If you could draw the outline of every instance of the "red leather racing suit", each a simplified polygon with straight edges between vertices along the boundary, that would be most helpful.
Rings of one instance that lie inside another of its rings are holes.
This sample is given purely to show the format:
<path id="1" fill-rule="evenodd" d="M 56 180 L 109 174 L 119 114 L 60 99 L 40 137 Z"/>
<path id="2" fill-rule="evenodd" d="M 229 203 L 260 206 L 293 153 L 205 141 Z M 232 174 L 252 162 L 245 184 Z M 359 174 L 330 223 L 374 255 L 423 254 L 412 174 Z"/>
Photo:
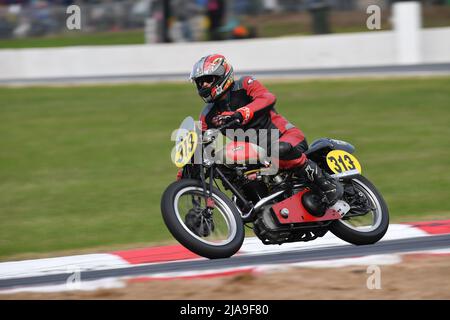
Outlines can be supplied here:
<path id="1" fill-rule="evenodd" d="M 257 133 L 261 129 L 266 129 L 270 133 L 272 128 L 278 130 L 279 140 L 274 142 L 279 142 L 279 167 L 282 169 L 289 169 L 302 166 L 307 159 L 304 153 L 308 147 L 307 142 L 302 131 L 286 120 L 284 117 L 277 113 L 274 107 L 277 98 L 270 92 L 257 80 L 250 76 L 245 76 L 234 82 L 234 84 L 220 100 L 206 104 L 200 115 L 200 119 L 203 131 L 215 127 L 213 120 L 214 117 L 223 113 L 238 112 L 242 113 L 243 121 L 240 127 L 245 131 L 249 129 L 255 129 Z M 268 150 L 270 147 L 273 142 L 268 144 Z M 268 141 L 271 141 L 269 134 Z"/>

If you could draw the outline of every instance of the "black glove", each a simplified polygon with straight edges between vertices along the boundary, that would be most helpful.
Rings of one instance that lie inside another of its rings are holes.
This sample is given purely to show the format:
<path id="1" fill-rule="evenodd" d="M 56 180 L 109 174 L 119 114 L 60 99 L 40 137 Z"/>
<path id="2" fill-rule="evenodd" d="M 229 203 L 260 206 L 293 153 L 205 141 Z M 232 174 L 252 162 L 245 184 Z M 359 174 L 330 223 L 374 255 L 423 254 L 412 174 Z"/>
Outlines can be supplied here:
<path id="1" fill-rule="evenodd" d="M 234 112 L 226 111 L 214 117 L 213 116 L 212 123 L 217 127 L 219 127 L 224 125 L 230 122 L 237 120 L 241 123 L 242 123 L 243 119 L 242 113 L 238 112 Z"/>

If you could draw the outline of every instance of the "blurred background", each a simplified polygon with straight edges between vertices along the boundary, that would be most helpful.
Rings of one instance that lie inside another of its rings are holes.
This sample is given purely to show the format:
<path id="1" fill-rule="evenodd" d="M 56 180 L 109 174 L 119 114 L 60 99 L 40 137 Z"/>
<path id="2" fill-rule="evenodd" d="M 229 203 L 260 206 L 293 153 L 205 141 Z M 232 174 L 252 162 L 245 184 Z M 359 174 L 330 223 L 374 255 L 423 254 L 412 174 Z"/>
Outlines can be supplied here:
<path id="1" fill-rule="evenodd" d="M 244 74 L 256 75 L 277 97 L 277 110 L 305 132 L 309 142 L 321 137 L 331 137 L 348 141 L 356 146 L 356 155 L 363 165 L 363 172 L 379 189 L 387 201 L 393 223 L 450 218 L 450 161 L 450 0 L 433 0 L 417 2 L 392 2 L 381 0 L 213 0 L 61 1 L 24 1 L 0 0 L 0 260 L 7 260 L 79 252 L 131 248 L 159 243 L 174 243 L 161 218 L 159 203 L 162 192 L 175 178 L 177 169 L 170 160 L 171 134 L 186 116 L 197 117 L 204 105 L 195 88 L 187 79 L 194 63 L 204 55 L 216 52 L 224 54 L 236 70 L 236 78 Z M 67 12 L 70 5 L 77 5 L 80 10 L 80 28 L 69 29 L 66 24 L 76 11 Z M 373 12 L 366 11 L 372 5 L 380 7 L 379 28 L 369 28 Z"/>
<path id="2" fill-rule="evenodd" d="M 34 46 L 39 47 L 50 46 L 112 44 L 138 44 L 147 43 L 237 39 L 245 38 L 368 31 L 365 25 L 367 17 L 366 8 L 370 5 L 377 5 L 383 10 L 381 26 L 384 31 L 392 28 L 391 13 L 392 0 L 136 0 L 82 0 L 78 1 L 64 0 L 0 0 L 0 48 Z M 423 28 L 450 26 L 450 0 L 423 0 L 422 4 L 423 16 Z M 68 30 L 66 26 L 67 14 L 67 7 L 74 4 L 81 8 L 81 30 Z"/>

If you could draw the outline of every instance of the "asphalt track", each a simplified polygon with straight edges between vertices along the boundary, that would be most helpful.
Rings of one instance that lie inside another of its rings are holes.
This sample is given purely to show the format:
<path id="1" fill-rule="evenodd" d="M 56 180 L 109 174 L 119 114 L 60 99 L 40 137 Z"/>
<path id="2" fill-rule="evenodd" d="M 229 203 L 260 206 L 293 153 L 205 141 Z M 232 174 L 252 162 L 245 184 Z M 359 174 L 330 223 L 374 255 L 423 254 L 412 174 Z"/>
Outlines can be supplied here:
<path id="1" fill-rule="evenodd" d="M 167 274 L 175 272 L 195 270 L 199 271 L 206 270 L 215 270 L 227 268 L 246 267 L 261 265 L 266 265 L 303 262 L 346 258 L 380 254 L 399 253 L 404 253 L 446 248 L 450 248 L 450 234 L 443 235 L 383 241 L 373 245 L 359 246 L 347 245 L 316 249 L 306 250 L 294 250 L 286 252 L 260 254 L 258 255 L 253 254 L 237 255 L 227 259 L 221 259 L 213 260 L 201 259 L 173 262 L 141 265 L 115 269 L 88 271 L 82 271 L 80 274 L 80 280 L 85 281 L 90 281 L 113 277 L 142 276 L 147 276 L 158 273 L 163 273 Z M 40 286 L 45 285 L 62 284 L 66 283 L 68 276 L 67 272 L 62 274 L 56 274 L 22 278 L 4 279 L 0 281 L 0 289 L 9 289 L 21 287 Z"/>
<path id="2" fill-rule="evenodd" d="M 291 70 L 260 70 L 256 71 L 248 70 L 244 72 L 237 72 L 237 76 L 250 74 L 262 78 L 272 78 L 281 79 L 286 78 L 299 79 L 341 77 L 374 77 L 397 76 L 423 76 L 450 75 L 450 63 L 435 63 L 431 64 L 397 65 L 350 67 L 328 68 L 293 69 Z M 46 85 L 88 84 L 111 83 L 146 82 L 165 81 L 188 81 L 188 70 L 187 73 L 161 74 L 123 75 L 94 76 L 78 77 L 68 77 L 17 79 L 0 79 L 0 85 Z"/>

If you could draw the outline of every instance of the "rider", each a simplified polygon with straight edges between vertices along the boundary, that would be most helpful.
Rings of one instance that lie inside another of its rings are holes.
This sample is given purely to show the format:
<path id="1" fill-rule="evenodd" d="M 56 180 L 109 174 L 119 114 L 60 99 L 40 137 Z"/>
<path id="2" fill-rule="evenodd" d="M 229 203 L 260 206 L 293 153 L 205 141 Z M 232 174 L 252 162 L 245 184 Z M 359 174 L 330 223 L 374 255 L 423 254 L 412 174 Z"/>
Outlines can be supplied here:
<path id="1" fill-rule="evenodd" d="M 251 129 L 279 129 L 279 155 L 278 164 L 281 169 L 291 169 L 305 177 L 319 189 L 325 202 L 332 206 L 343 195 L 343 188 L 341 184 L 322 171 L 316 163 L 306 157 L 304 152 L 309 148 L 303 132 L 277 113 L 274 108 L 276 97 L 270 92 L 254 77 L 248 76 L 241 77 L 238 81 L 234 81 L 233 68 L 222 54 L 213 54 L 202 57 L 194 66 L 190 76 L 191 81 L 195 82 L 199 95 L 207 103 L 200 115 L 202 130 L 219 127 L 228 122 L 237 119 L 244 130 Z"/>

